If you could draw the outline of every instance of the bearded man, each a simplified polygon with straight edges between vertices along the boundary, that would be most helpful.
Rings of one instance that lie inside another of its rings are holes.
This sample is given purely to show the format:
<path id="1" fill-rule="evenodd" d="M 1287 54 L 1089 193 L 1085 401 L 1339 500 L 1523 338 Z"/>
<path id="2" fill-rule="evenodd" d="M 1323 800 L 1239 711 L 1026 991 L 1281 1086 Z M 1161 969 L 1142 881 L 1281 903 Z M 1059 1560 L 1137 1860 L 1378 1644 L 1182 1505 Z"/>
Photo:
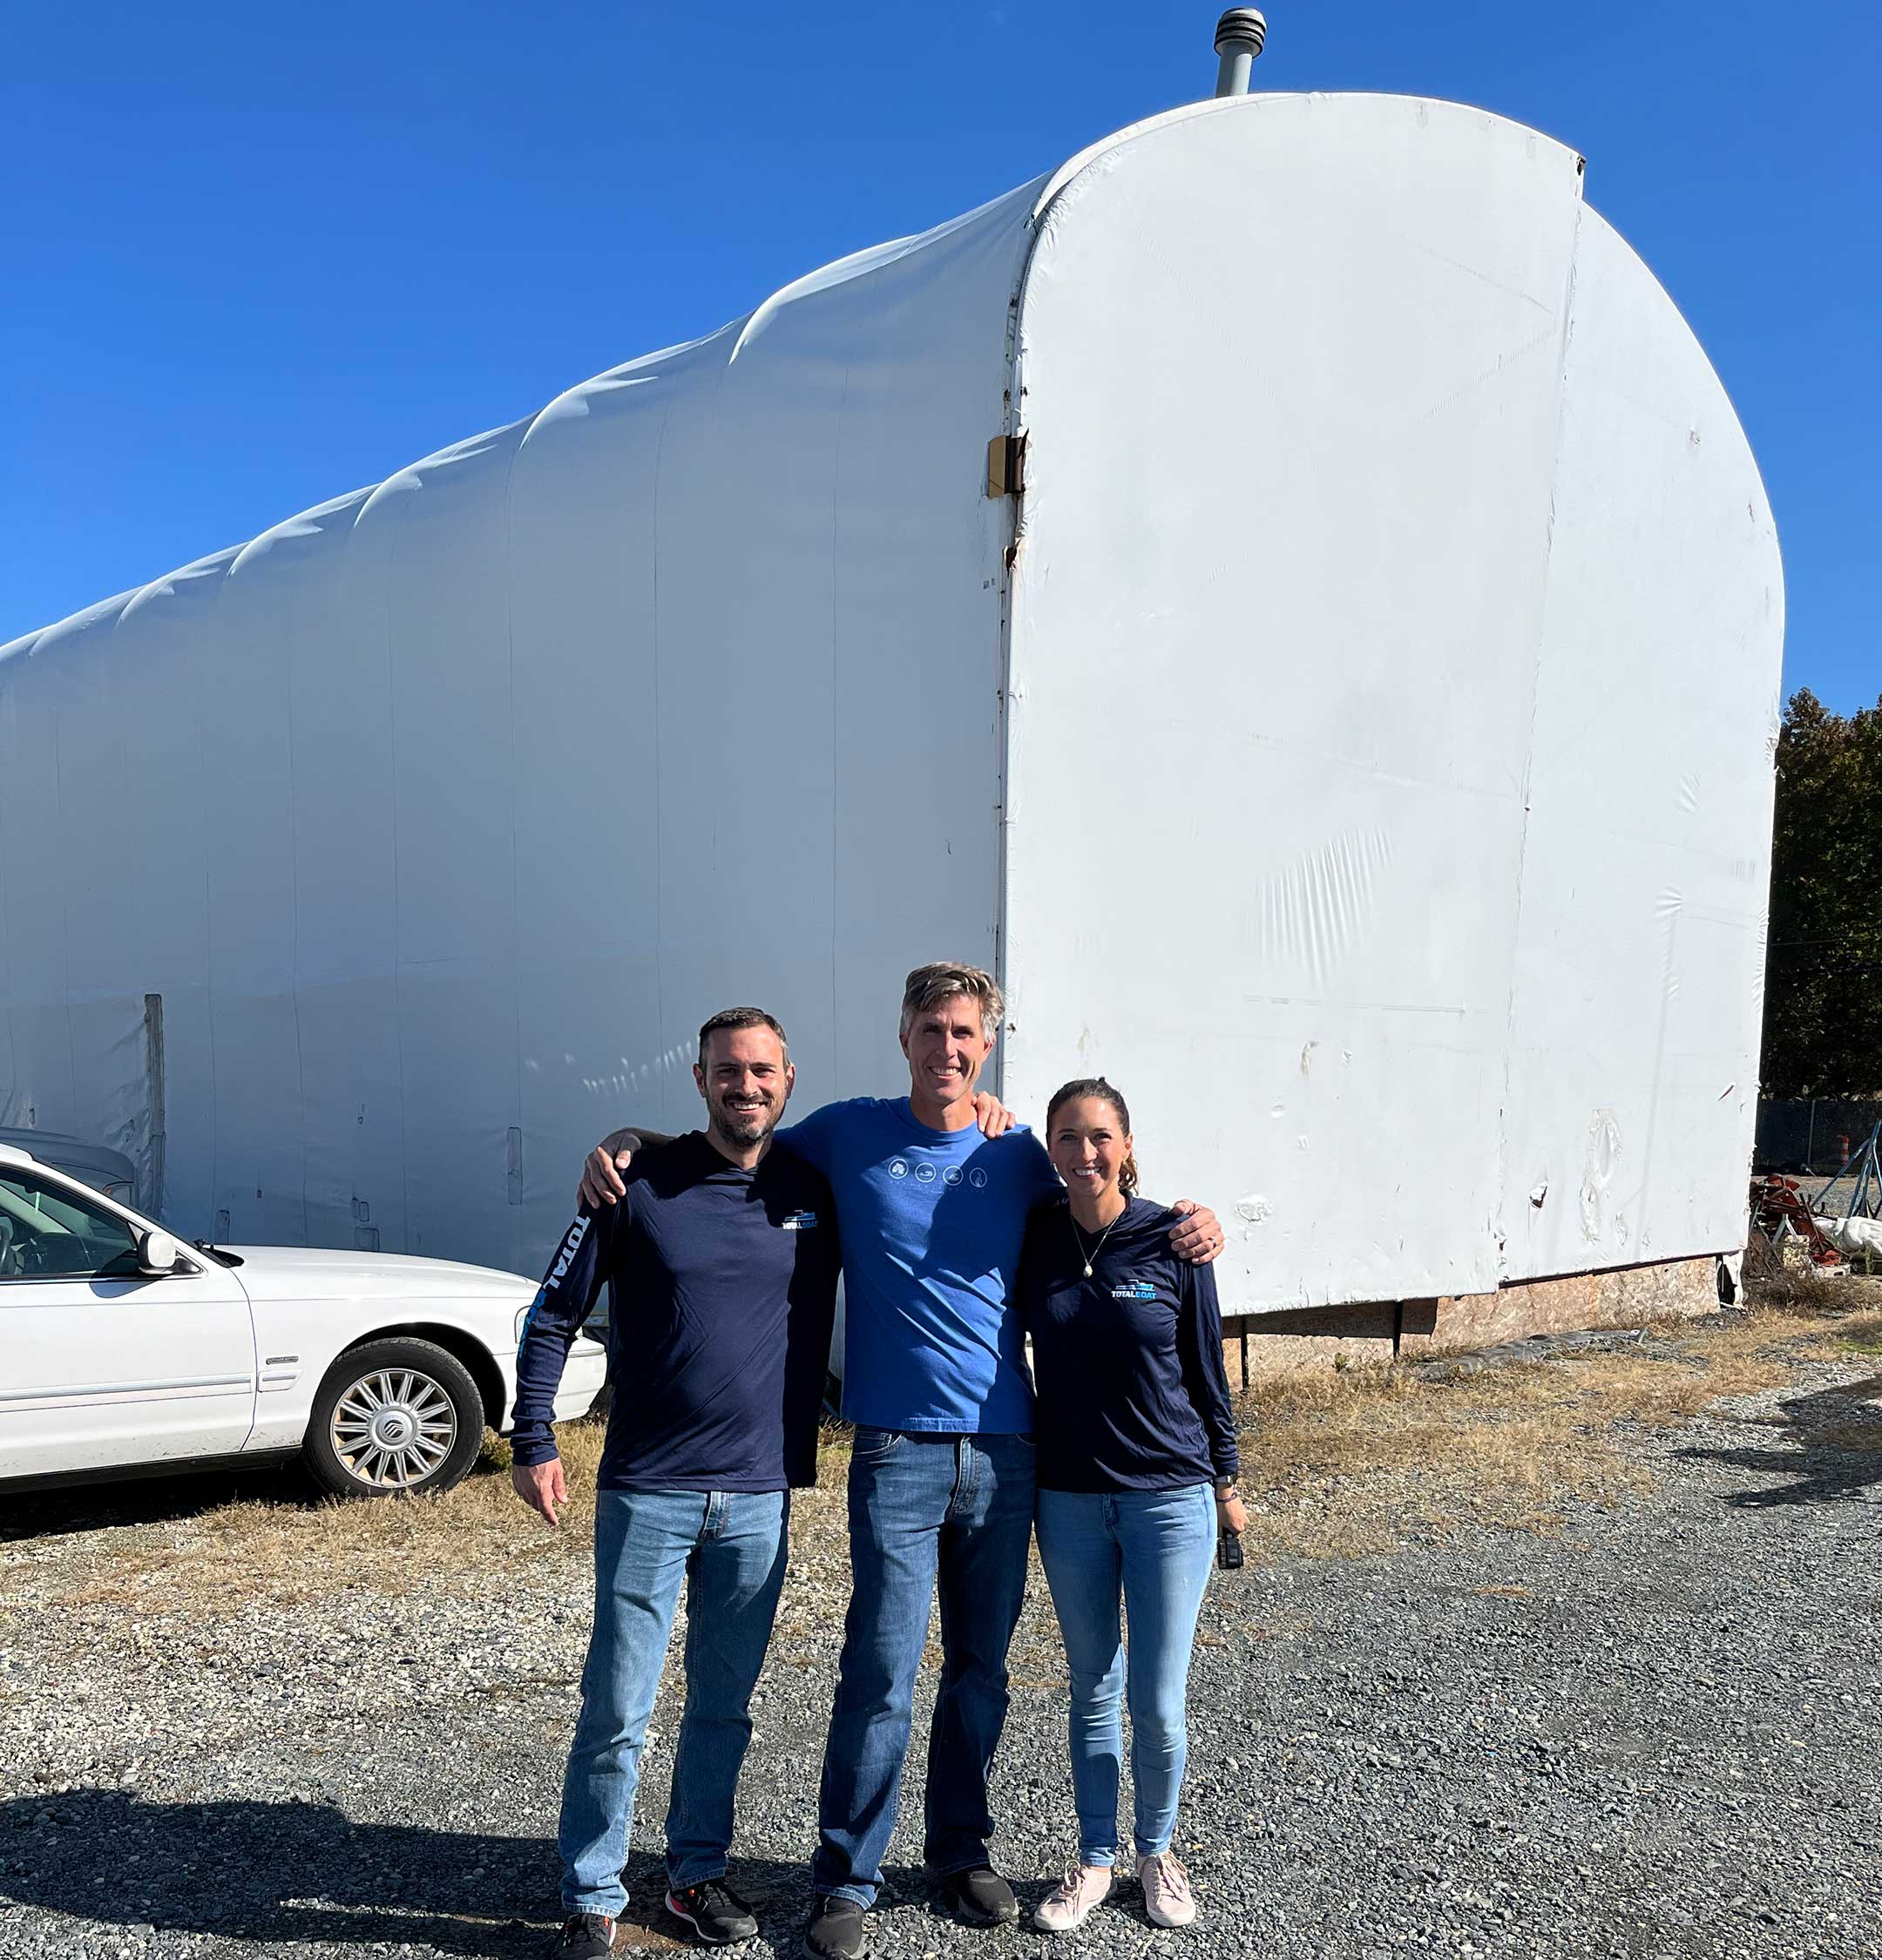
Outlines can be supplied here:
<path id="1" fill-rule="evenodd" d="M 596 1612 L 558 1828 L 565 1920 L 555 1950 L 566 1960 L 598 1960 L 613 1943 L 643 1738 L 668 1646 L 682 1578 L 687 1585 L 687 1691 L 666 1826 L 667 1909 L 713 1945 L 752 1937 L 757 1920 L 725 1882 L 737 1780 L 751 1735 L 748 1702 L 763 1660 L 786 1569 L 789 1489 L 815 1483 L 817 1429 L 841 1256 L 830 1186 L 802 1156 L 770 1148 L 794 1081 L 782 1026 L 762 1009 L 718 1012 L 702 1025 L 694 1080 L 707 1105 L 708 1127 L 635 1155 L 618 1202 L 580 1208 L 531 1308 L 518 1351 L 512 1479 L 518 1495 L 552 1525 L 567 1493 L 549 1416 L 569 1347 L 606 1282 L 613 1282 L 609 1344 L 617 1392 L 596 1485 Z"/>

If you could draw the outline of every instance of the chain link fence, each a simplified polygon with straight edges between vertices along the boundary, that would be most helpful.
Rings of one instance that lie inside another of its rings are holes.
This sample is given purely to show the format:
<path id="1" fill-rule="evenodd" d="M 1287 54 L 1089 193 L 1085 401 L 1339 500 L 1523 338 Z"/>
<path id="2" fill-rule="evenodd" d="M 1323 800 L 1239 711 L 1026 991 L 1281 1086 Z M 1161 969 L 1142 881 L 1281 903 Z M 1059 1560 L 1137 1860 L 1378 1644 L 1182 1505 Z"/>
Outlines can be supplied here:
<path id="1" fill-rule="evenodd" d="M 1828 1177 L 1840 1172 L 1882 1119 L 1882 1098 L 1766 1098 L 1758 1105 L 1752 1167 L 1757 1172 L 1783 1172 Z"/>

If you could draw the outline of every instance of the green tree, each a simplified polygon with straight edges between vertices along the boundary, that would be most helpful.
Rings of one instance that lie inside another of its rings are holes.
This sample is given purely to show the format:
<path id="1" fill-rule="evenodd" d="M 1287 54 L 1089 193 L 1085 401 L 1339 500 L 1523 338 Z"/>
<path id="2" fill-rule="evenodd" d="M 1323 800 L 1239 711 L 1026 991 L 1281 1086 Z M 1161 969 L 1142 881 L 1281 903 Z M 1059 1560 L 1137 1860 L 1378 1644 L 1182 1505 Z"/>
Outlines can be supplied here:
<path id="1" fill-rule="evenodd" d="M 1788 702 L 1779 736 L 1761 1075 L 1765 1094 L 1784 1097 L 1882 1095 L 1882 700 L 1848 717 L 1830 713 L 1808 689 L 1801 689 Z"/>

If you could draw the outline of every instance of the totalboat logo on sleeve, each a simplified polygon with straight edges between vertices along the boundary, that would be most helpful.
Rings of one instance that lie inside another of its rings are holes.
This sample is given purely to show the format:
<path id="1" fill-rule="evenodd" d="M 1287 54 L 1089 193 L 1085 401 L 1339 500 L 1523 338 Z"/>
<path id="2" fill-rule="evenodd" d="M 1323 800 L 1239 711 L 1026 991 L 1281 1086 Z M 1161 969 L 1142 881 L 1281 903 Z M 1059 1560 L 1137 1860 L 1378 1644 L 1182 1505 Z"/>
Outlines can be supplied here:
<path id="1" fill-rule="evenodd" d="M 572 1261 L 584 1241 L 592 1222 L 588 1217 L 583 1216 L 575 1220 L 545 1285 L 545 1290 L 556 1286 L 565 1275 Z"/>
<path id="2" fill-rule="evenodd" d="M 782 1230 L 804 1231 L 818 1229 L 821 1221 L 814 1211 L 799 1209 L 786 1215 L 780 1222 Z"/>
<path id="3" fill-rule="evenodd" d="M 1155 1284 L 1147 1281 L 1140 1281 L 1113 1288 L 1110 1294 L 1114 1299 L 1141 1302 L 1154 1302 L 1158 1297 Z"/>

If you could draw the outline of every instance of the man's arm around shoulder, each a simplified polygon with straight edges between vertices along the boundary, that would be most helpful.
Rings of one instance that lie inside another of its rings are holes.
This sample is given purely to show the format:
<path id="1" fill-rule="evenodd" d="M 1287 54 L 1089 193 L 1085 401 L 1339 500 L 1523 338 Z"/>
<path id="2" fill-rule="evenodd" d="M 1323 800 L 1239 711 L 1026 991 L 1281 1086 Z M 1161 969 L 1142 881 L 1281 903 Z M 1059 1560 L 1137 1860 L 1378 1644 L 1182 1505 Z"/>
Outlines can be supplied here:
<path id="1" fill-rule="evenodd" d="M 578 1195 L 579 1206 L 593 1213 L 617 1204 L 626 1193 L 626 1174 L 637 1153 L 659 1147 L 674 1140 L 672 1135 L 634 1125 L 613 1132 L 592 1150 L 586 1160 Z"/>

